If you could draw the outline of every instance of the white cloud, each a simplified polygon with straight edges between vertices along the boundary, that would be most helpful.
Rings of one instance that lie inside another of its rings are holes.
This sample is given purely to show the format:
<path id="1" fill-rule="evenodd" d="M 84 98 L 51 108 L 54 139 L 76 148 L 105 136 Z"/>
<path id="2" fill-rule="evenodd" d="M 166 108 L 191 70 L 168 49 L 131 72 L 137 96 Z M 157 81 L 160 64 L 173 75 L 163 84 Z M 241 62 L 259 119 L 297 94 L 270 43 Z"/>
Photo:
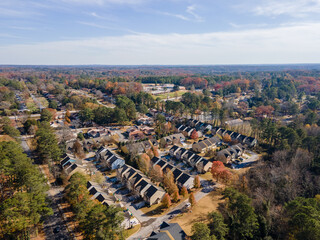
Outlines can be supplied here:
<path id="1" fill-rule="evenodd" d="M 253 11 L 256 15 L 277 16 L 280 15 L 290 15 L 296 17 L 302 17 L 308 15 L 306 14 L 315 13 L 320 13 L 320 0 L 283 0 L 279 1 L 275 0 L 270 0 L 272 1 L 263 1 L 263 4 L 260 5 L 254 8 Z"/>
<path id="2" fill-rule="evenodd" d="M 138 4 L 144 1 L 145 0 L 61 0 L 64 2 L 68 3 L 72 3 L 84 5 L 96 5 L 113 4 L 128 4 L 133 5 Z"/>
<path id="3" fill-rule="evenodd" d="M 167 34 L 163 35 L 151 34 L 134 34 L 116 37 L 107 37 L 72 40 L 24 45 L 13 45 L 0 47 L 0 64 L 101 64 L 167 64 L 256 64 L 279 63 L 320 63 L 320 31 L 319 33 L 320 23 L 305 23 L 305 24 L 268 29 L 258 29 L 229 32 L 222 32 L 198 34 Z"/>
<path id="4" fill-rule="evenodd" d="M 178 18 L 179 19 L 186 21 L 202 22 L 205 20 L 202 17 L 195 13 L 196 7 L 196 5 L 191 5 L 189 6 L 188 6 L 185 12 L 186 12 L 186 15 L 181 14 L 177 14 L 166 12 L 158 12 L 161 14 Z"/>
<path id="5" fill-rule="evenodd" d="M 200 22 L 204 21 L 202 17 L 195 13 L 196 7 L 196 5 L 190 5 L 192 6 L 188 6 L 186 12 L 193 16 L 196 21 Z"/>

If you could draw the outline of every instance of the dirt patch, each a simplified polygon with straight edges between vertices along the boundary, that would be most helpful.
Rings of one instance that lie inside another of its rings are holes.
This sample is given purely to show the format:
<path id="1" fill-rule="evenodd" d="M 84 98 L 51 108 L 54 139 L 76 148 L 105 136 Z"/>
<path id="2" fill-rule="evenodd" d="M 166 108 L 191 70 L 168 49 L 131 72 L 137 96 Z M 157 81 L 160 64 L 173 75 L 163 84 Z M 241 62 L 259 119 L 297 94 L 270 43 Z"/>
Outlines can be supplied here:
<path id="1" fill-rule="evenodd" d="M 31 151 L 35 151 L 37 147 L 37 143 L 36 139 L 32 138 L 28 138 L 27 140 L 26 138 L 26 142 L 29 147 Z"/>
<path id="2" fill-rule="evenodd" d="M 0 142 L 7 141 L 15 141 L 15 139 L 7 135 L 0 135 Z"/>
<path id="3" fill-rule="evenodd" d="M 153 223 L 156 219 L 157 218 L 153 218 L 149 220 L 141 223 L 141 227 L 144 227 L 148 226 Z"/>
<path id="4" fill-rule="evenodd" d="M 216 211 L 219 205 L 219 204 L 223 202 L 222 195 L 218 192 L 214 191 L 209 194 L 203 198 L 198 202 L 196 204 L 189 212 L 182 214 L 178 216 L 171 221 L 173 223 L 178 223 L 186 233 L 187 235 L 191 235 L 191 229 L 192 225 L 196 222 L 206 222 L 208 213 L 213 212 L 211 211 Z"/>
<path id="5" fill-rule="evenodd" d="M 51 184 L 55 182 L 56 180 L 51 173 L 48 165 L 47 164 L 43 164 L 45 165 L 42 165 L 42 168 L 48 179 L 50 183 Z"/>

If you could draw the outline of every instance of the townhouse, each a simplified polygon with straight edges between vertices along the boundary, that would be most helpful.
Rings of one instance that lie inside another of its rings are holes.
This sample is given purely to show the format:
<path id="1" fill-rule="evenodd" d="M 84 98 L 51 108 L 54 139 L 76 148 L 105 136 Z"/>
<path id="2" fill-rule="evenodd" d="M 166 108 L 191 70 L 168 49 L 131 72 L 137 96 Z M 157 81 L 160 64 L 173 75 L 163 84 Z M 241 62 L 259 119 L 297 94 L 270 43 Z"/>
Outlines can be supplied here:
<path id="1" fill-rule="evenodd" d="M 214 148 L 218 146 L 221 142 L 220 138 L 219 138 L 215 136 L 210 138 L 209 138 L 202 141 L 197 142 L 192 145 L 192 150 L 199 153 L 202 153 L 209 150 Z"/>
<path id="2" fill-rule="evenodd" d="M 64 173 L 69 177 L 73 175 L 74 173 L 79 172 L 85 173 L 86 171 L 86 169 L 83 163 L 80 159 L 73 158 L 70 156 L 66 154 L 65 154 L 60 162 L 60 165 Z"/>
<path id="3" fill-rule="evenodd" d="M 245 147 L 241 144 L 236 144 L 238 145 L 234 145 L 222 150 L 217 153 L 217 160 L 218 160 L 226 164 L 230 163 L 234 160 L 240 157 L 244 153 L 245 149 Z"/>
<path id="4" fill-rule="evenodd" d="M 164 137 L 160 139 L 160 146 L 163 148 L 167 147 L 171 145 L 181 144 L 181 143 L 185 141 L 185 136 L 181 133 L 177 133 L 179 134 L 174 134 Z"/>
<path id="5" fill-rule="evenodd" d="M 121 181 L 124 185 L 125 184 L 128 189 L 136 195 L 140 197 L 150 206 L 155 204 L 160 203 L 165 194 L 165 191 L 160 187 L 155 186 L 143 173 L 136 169 L 130 166 L 125 164 L 121 168 L 117 169 L 117 179 Z"/>
<path id="6" fill-rule="evenodd" d="M 180 160 L 194 168 L 200 173 L 206 172 L 209 171 L 213 163 L 200 156 L 190 151 L 183 148 L 181 148 L 177 146 L 173 146 L 170 150 L 169 152 L 171 156 L 175 157 L 176 159 Z"/>
<path id="7" fill-rule="evenodd" d="M 151 159 L 151 162 L 153 166 L 158 165 L 162 170 L 165 174 L 168 170 L 172 171 L 176 184 L 181 188 L 184 186 L 185 187 L 188 189 L 190 189 L 194 187 L 194 177 L 186 173 L 185 173 L 180 169 L 174 166 L 163 159 L 157 158 L 159 157 L 155 157 Z"/>
<path id="8" fill-rule="evenodd" d="M 258 143 L 257 139 L 255 138 L 246 136 L 232 131 L 223 129 L 219 127 L 214 127 L 212 131 L 213 132 L 216 134 L 218 134 L 223 137 L 224 136 L 227 134 L 230 136 L 233 141 L 236 141 L 240 143 L 248 146 L 249 147 L 255 147 Z"/>
<path id="9" fill-rule="evenodd" d="M 113 170 L 117 169 L 121 167 L 125 164 L 125 160 L 121 158 L 104 147 L 101 147 L 96 153 L 96 160 L 100 161 L 102 166 L 109 169 Z"/>

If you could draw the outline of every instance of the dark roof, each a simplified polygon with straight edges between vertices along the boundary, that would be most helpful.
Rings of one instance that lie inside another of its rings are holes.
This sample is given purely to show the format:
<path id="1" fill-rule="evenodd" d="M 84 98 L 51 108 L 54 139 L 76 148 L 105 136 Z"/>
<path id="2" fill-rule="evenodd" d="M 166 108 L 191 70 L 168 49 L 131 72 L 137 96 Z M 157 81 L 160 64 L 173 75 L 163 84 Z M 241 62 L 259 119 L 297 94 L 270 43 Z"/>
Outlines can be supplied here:
<path id="1" fill-rule="evenodd" d="M 105 159 L 107 159 L 113 155 L 114 155 L 111 151 L 107 150 L 104 155 L 108 157 Z"/>
<path id="2" fill-rule="evenodd" d="M 146 196 L 149 198 L 151 198 L 158 190 L 155 186 L 151 185 L 146 191 Z"/>
<path id="3" fill-rule="evenodd" d="M 192 159 L 193 162 L 197 162 L 198 160 L 202 158 L 202 157 L 196 154 L 192 157 L 191 161 Z"/>
<path id="4" fill-rule="evenodd" d="M 165 165 L 164 169 L 163 167 L 163 172 L 165 172 L 169 170 L 171 170 L 175 167 L 174 166 L 168 163 L 169 164 Z"/>
<path id="5" fill-rule="evenodd" d="M 170 150 L 176 151 L 179 147 L 175 145 L 169 150 L 172 151 Z"/>
<path id="6" fill-rule="evenodd" d="M 89 180 L 87 183 L 87 188 L 89 188 L 93 185 L 92 184 Z"/>
<path id="7" fill-rule="evenodd" d="M 177 180 L 179 183 L 183 185 L 183 184 L 189 180 L 191 176 L 185 173 L 183 173 Z"/>
<path id="8" fill-rule="evenodd" d="M 89 192 L 90 195 L 93 195 L 97 193 L 98 192 L 96 188 L 94 187 L 92 187 Z"/>
<path id="9" fill-rule="evenodd" d="M 126 172 L 127 175 L 128 173 L 127 178 L 128 179 L 137 172 L 136 171 L 136 170 L 132 168 Z"/>
<path id="10" fill-rule="evenodd" d="M 126 171 L 127 168 L 128 170 L 129 166 L 127 165 L 123 165 L 123 166 L 120 173 L 122 174 L 122 173 Z"/>
<path id="11" fill-rule="evenodd" d="M 66 168 L 72 164 L 69 160 L 63 167 L 64 168 Z"/>
<path id="12" fill-rule="evenodd" d="M 162 168 L 166 163 L 165 161 L 161 159 L 157 164 L 158 165 Z"/>
<path id="13" fill-rule="evenodd" d="M 142 180 L 137 184 L 136 188 L 139 192 L 148 185 L 148 182 L 143 179 L 144 180 Z"/>
<path id="14" fill-rule="evenodd" d="M 186 156 L 188 160 L 194 153 L 190 151 L 189 151 L 184 155 L 185 158 Z"/>
<path id="15" fill-rule="evenodd" d="M 101 151 L 105 149 L 106 148 L 102 146 L 98 149 L 97 153 L 100 153 Z"/>
<path id="16" fill-rule="evenodd" d="M 229 130 L 228 131 L 227 130 L 225 134 L 228 134 L 229 136 L 234 132 Z"/>
<path id="17" fill-rule="evenodd" d="M 183 148 L 182 147 L 179 151 L 181 152 L 181 155 L 187 151 L 189 151 Z"/>
<path id="18" fill-rule="evenodd" d="M 108 164 L 110 164 L 110 165 L 118 159 L 116 156 L 113 156 L 109 161 L 108 159 Z"/>
<path id="19" fill-rule="evenodd" d="M 180 169 L 176 168 L 177 169 L 173 170 L 173 175 L 176 180 L 182 172 Z"/>
<path id="20" fill-rule="evenodd" d="M 166 232 L 160 232 L 158 233 L 152 232 L 151 236 L 148 238 L 146 239 L 149 240 L 172 240 L 168 235 Z"/>
<path id="21" fill-rule="evenodd" d="M 67 169 L 67 173 L 69 174 L 70 173 L 79 166 L 76 165 L 78 164 L 73 164 L 72 166 Z"/>
<path id="22" fill-rule="evenodd" d="M 66 157 L 61 161 L 61 165 L 63 165 L 69 161 L 70 159 L 70 157 L 68 156 Z"/>
<path id="23" fill-rule="evenodd" d="M 153 157 L 151 160 L 154 165 L 160 158 L 156 157 Z"/>
<path id="24" fill-rule="evenodd" d="M 165 222 L 163 222 L 160 226 L 160 232 L 157 233 L 153 232 L 149 238 L 146 239 L 149 240 L 172 240 L 172 238 L 175 240 L 185 240 L 186 236 L 187 236 L 178 223 L 171 223 L 169 224 Z"/>
<path id="25" fill-rule="evenodd" d="M 96 199 L 101 202 L 103 202 L 105 199 L 103 195 L 101 194 L 99 194 Z"/>
<path id="26" fill-rule="evenodd" d="M 133 183 L 134 185 L 140 181 L 141 178 L 142 180 L 142 176 L 139 174 L 137 174 L 133 177 L 134 181 Z"/>

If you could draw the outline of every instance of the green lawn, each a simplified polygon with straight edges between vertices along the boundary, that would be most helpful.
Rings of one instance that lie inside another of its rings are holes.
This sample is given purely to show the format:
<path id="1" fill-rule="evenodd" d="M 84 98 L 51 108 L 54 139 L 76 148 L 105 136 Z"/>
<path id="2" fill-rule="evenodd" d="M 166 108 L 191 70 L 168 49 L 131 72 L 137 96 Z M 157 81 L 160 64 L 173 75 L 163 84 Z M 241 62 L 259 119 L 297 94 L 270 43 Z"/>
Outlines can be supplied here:
<path id="1" fill-rule="evenodd" d="M 187 92 L 188 91 L 182 90 L 175 92 L 164 93 L 166 94 L 153 95 L 154 99 L 158 98 L 158 97 L 162 100 L 164 100 L 168 98 L 168 97 L 170 98 L 174 98 L 178 96 L 179 97 L 183 95 L 183 94 Z"/>

